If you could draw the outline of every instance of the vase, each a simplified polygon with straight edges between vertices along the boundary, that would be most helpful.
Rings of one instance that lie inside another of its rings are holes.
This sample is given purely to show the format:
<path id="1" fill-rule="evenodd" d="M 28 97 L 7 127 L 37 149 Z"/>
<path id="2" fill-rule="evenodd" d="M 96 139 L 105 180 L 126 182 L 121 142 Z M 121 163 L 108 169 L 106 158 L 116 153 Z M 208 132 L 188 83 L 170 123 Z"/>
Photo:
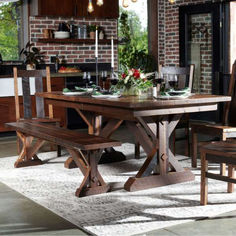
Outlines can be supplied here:
<path id="1" fill-rule="evenodd" d="M 95 39 L 95 32 L 92 31 L 88 34 L 90 35 L 90 39 Z"/>
<path id="2" fill-rule="evenodd" d="M 129 88 L 124 88 L 122 92 L 122 95 L 127 96 L 139 96 L 139 98 L 145 98 L 152 97 L 152 87 L 144 90 L 139 89 L 136 87 L 131 87 Z"/>
<path id="3" fill-rule="evenodd" d="M 122 95 L 127 96 L 138 96 L 139 94 L 139 89 L 134 87 L 129 87 L 131 88 L 124 88 L 122 92 Z"/>

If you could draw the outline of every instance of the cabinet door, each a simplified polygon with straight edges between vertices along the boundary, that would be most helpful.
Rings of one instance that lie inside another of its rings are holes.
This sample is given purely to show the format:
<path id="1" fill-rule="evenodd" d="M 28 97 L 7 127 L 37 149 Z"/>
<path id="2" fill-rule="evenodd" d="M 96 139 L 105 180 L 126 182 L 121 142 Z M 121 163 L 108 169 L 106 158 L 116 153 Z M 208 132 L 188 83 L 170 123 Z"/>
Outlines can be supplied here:
<path id="1" fill-rule="evenodd" d="M 43 16 L 75 16 L 77 11 L 76 6 L 76 0 L 38 0 L 38 15 Z"/>
<path id="2" fill-rule="evenodd" d="M 104 3 L 101 7 L 97 6 L 96 2 L 97 2 L 96 0 L 92 0 L 93 6 L 94 6 L 94 10 L 92 13 L 88 13 L 87 8 L 88 4 L 88 0 L 76 0 L 81 3 L 82 1 L 83 3 L 84 13 L 83 11 L 84 16 L 102 18 L 118 18 L 119 16 L 119 1 L 117 0 L 104 0 Z"/>

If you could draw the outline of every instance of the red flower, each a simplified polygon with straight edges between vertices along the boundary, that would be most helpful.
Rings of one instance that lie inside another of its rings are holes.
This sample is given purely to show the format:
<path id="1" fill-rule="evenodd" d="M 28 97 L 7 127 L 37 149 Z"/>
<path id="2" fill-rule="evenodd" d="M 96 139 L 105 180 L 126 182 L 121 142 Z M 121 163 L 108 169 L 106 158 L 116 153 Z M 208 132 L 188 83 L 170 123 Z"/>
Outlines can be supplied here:
<path id="1" fill-rule="evenodd" d="M 136 79 L 140 78 L 140 73 L 138 69 L 135 69 L 133 75 Z"/>
<path id="2" fill-rule="evenodd" d="M 124 73 L 122 75 L 122 79 L 124 79 L 127 75 Z"/>

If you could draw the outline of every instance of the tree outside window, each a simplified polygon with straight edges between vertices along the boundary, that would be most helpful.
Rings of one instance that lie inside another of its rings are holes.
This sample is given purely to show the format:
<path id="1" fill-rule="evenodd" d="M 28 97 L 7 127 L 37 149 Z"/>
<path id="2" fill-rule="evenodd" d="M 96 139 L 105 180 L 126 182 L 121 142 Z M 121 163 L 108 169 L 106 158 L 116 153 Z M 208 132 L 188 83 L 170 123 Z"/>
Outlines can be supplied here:
<path id="1" fill-rule="evenodd" d="M 19 60 L 19 54 L 21 42 L 21 32 L 22 26 L 21 9 L 22 11 L 21 5 L 22 7 L 21 1 L 17 1 L 19 2 L 0 2 L 0 52 L 2 56 L 3 60 Z"/>

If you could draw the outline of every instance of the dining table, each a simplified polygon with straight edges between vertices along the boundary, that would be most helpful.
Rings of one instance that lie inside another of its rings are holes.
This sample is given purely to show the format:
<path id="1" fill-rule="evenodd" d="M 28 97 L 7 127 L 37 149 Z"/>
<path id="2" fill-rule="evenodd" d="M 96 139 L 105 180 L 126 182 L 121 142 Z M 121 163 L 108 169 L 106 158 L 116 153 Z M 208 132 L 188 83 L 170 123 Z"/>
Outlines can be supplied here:
<path id="1" fill-rule="evenodd" d="M 219 102 L 227 102 L 231 100 L 231 97 L 221 95 L 195 94 L 183 99 L 158 99 L 154 97 L 124 96 L 112 98 L 106 97 L 93 97 L 90 95 L 66 95 L 61 92 L 42 92 L 36 94 L 36 96 L 43 97 L 46 103 L 55 106 L 75 109 L 88 126 L 88 133 L 102 136 L 108 138 L 119 128 L 122 123 L 125 123 L 127 127 L 127 132 L 132 132 L 136 140 L 142 147 L 146 155 L 145 160 L 135 176 L 129 177 L 124 185 L 124 189 L 128 191 L 134 191 L 152 188 L 189 181 L 192 181 L 196 178 L 189 168 L 184 168 L 172 152 L 170 148 L 169 141 L 171 135 L 183 114 L 187 113 L 191 113 L 212 111 L 216 111 Z M 106 122 L 101 122 L 101 117 L 106 117 Z M 68 162 L 72 161 L 68 159 Z"/>

